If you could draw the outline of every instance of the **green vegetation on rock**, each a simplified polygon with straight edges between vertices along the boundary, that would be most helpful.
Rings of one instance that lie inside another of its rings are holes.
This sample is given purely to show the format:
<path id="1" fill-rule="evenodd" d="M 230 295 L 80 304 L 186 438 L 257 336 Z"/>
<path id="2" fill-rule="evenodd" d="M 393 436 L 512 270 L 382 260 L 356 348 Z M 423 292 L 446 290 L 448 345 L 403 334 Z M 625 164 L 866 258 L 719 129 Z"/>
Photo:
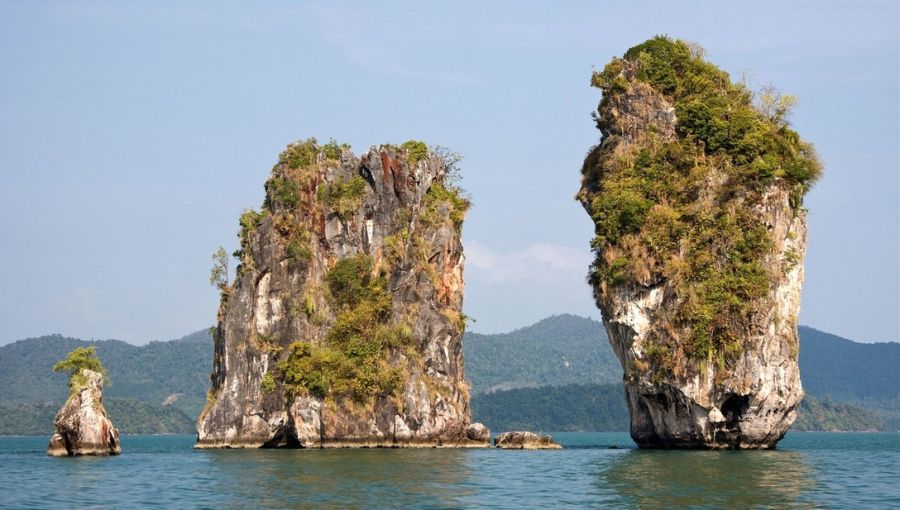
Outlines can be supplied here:
<path id="1" fill-rule="evenodd" d="M 334 209 L 339 218 L 346 221 L 351 218 L 354 213 L 359 209 L 365 196 L 366 188 L 366 182 L 359 174 L 349 178 L 336 181 L 332 183 L 324 183 L 318 188 L 317 195 L 318 200 L 328 206 Z"/>
<path id="2" fill-rule="evenodd" d="M 279 156 L 278 165 L 283 165 L 290 169 L 297 169 L 309 166 L 315 163 L 318 155 L 322 150 L 318 145 L 316 138 L 311 137 L 306 140 L 293 142 L 289 144 Z"/>
<path id="3" fill-rule="evenodd" d="M 312 256 L 312 250 L 310 246 L 312 239 L 311 234 L 295 216 L 289 212 L 281 212 L 276 214 L 273 218 L 273 225 L 275 230 L 282 237 L 286 258 L 295 263 L 299 263 L 308 262 Z"/>
<path id="4" fill-rule="evenodd" d="M 232 254 L 240 260 L 237 272 L 239 276 L 250 270 L 254 267 L 254 262 L 252 244 L 252 238 L 265 217 L 269 214 L 268 210 L 264 209 L 258 212 L 252 209 L 245 209 L 241 215 L 239 221 L 240 228 L 238 234 L 240 248 Z M 223 289 L 223 297 L 227 294 L 227 286 Z"/>
<path id="5" fill-rule="evenodd" d="M 803 196 L 822 171 L 811 145 L 802 141 L 787 123 L 788 110 L 794 99 L 767 91 L 754 103 L 754 94 L 743 84 L 731 82 L 729 75 L 704 59 L 700 48 L 664 37 L 656 37 L 633 48 L 593 75 L 591 83 L 602 90 L 601 112 L 622 99 L 624 108 L 641 108 L 640 101 L 629 103 L 626 95 L 660 94 L 675 110 L 674 134 L 664 135 L 657 124 L 644 125 L 628 144 L 619 144 L 614 133 L 588 155 L 582 171 L 586 182 L 578 198 L 589 208 L 597 232 L 591 244 L 596 256 L 589 278 L 594 288 L 611 289 L 634 281 L 646 286 L 665 280 L 672 286 L 679 302 L 677 313 L 665 319 L 687 334 L 682 339 L 660 334 L 654 361 L 657 370 L 670 371 L 687 359 L 717 360 L 721 368 L 729 366 L 743 352 L 743 330 L 757 300 L 767 295 L 774 277 L 764 264 L 774 242 L 753 211 L 770 187 L 788 190 L 796 214 Z M 597 117 L 598 127 L 605 130 L 610 120 Z M 787 265 L 799 263 L 796 251 Z"/>
<path id="6" fill-rule="evenodd" d="M 64 359 L 57 362 L 51 369 L 55 372 L 69 372 L 68 386 L 73 393 L 86 385 L 87 381 L 81 371 L 85 369 L 101 374 L 105 382 L 108 382 L 107 373 L 100 360 L 96 355 L 95 347 L 91 346 L 89 347 L 78 347 L 68 353 Z"/>
<path id="7" fill-rule="evenodd" d="M 274 176 L 268 181 L 268 185 L 271 191 L 269 195 L 277 202 L 288 208 L 293 208 L 298 204 L 299 198 L 299 186 L 297 182 L 288 177 L 282 176 Z"/>
<path id="8" fill-rule="evenodd" d="M 400 149 L 406 152 L 407 162 L 410 167 L 414 167 L 418 162 L 424 159 L 428 156 L 429 150 L 427 145 L 425 142 L 414 140 L 409 140 L 400 145 Z"/>
<path id="9" fill-rule="evenodd" d="M 339 163 L 344 150 L 349 149 L 349 145 L 340 143 L 332 139 L 320 146 L 314 137 L 288 144 L 273 167 L 271 175 L 265 184 L 266 198 L 261 211 L 246 209 L 239 218 L 239 234 L 240 248 L 233 254 L 241 261 L 236 272 L 239 277 L 255 267 L 255 255 L 253 251 L 253 239 L 262 223 L 269 215 L 274 216 L 275 227 L 284 239 L 284 257 L 295 263 L 307 262 L 312 256 L 310 233 L 301 224 L 295 213 L 301 212 L 312 213 L 312 195 L 333 208 L 342 219 L 347 219 L 358 207 L 365 193 L 365 181 L 359 176 L 331 184 L 324 184 L 315 189 L 316 169 L 319 165 Z M 224 309 L 229 288 L 223 288 L 223 297 L 220 308 Z"/>
<path id="10" fill-rule="evenodd" d="M 348 397 L 357 402 L 363 403 L 374 397 L 392 396 L 403 383 L 403 371 L 390 365 L 388 357 L 392 350 L 404 348 L 412 341 L 408 328 L 391 323 L 392 304 L 384 274 L 373 275 L 373 262 L 370 256 L 358 255 L 339 260 L 326 276 L 331 304 L 337 309 L 337 315 L 323 342 L 316 344 L 304 341 L 291 343 L 288 357 L 277 365 L 277 376 L 293 394 L 308 393 L 320 398 L 339 398 Z"/>
<path id="11" fill-rule="evenodd" d="M 332 138 L 331 138 L 328 143 L 322 146 L 321 150 L 327 159 L 334 160 L 340 160 L 343 150 L 351 148 L 348 144 L 340 144 Z"/>
<path id="12" fill-rule="evenodd" d="M 421 215 L 421 219 L 428 224 L 433 225 L 437 218 L 448 217 L 457 230 L 461 230 L 463 221 L 466 213 L 471 205 L 470 201 L 463 196 L 458 188 L 445 186 L 443 183 L 434 183 L 428 190 L 425 198 L 424 207 Z M 441 207 L 446 207 L 448 213 L 442 214 Z"/>
<path id="13" fill-rule="evenodd" d="M 281 209 L 291 210 L 302 209 L 308 206 L 304 201 L 304 194 L 309 192 L 315 177 L 317 165 L 339 162 L 344 149 L 349 149 L 349 145 L 339 143 L 332 138 L 327 144 L 319 145 L 315 137 L 290 143 L 279 156 L 278 161 L 273 168 L 271 175 L 265 184 L 266 196 L 264 208 L 274 213 Z"/>
<path id="14" fill-rule="evenodd" d="M 277 386 L 277 382 L 271 372 L 266 372 L 263 376 L 260 385 L 260 389 L 264 394 L 268 394 L 273 393 Z"/>

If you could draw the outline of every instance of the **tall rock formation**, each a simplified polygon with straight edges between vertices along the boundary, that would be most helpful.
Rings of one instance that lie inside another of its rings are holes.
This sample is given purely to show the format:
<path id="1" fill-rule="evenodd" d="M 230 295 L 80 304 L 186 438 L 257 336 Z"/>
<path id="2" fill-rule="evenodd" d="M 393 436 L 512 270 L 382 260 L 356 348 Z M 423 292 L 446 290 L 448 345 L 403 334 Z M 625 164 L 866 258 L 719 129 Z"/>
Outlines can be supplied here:
<path id="1" fill-rule="evenodd" d="M 597 257 L 588 276 L 612 346 L 623 366 L 626 397 L 631 415 L 631 435 L 640 447 L 691 448 L 772 448 L 789 428 L 803 394 L 799 377 L 797 324 L 807 231 L 802 198 L 821 170 L 812 147 L 791 130 L 785 118 L 794 98 L 767 91 L 756 97 L 742 84 L 733 84 L 727 74 L 703 59 L 701 48 L 658 36 L 630 50 L 593 75 L 592 83 L 604 93 L 595 119 L 603 137 L 586 157 L 579 199 L 596 225 L 592 247 Z"/>
<path id="2" fill-rule="evenodd" d="M 484 446 L 488 445 L 487 430 L 471 422 L 468 387 L 464 378 L 461 342 L 466 317 L 461 312 L 463 293 L 463 253 L 460 234 L 468 203 L 452 183 L 454 159 L 419 142 L 373 147 L 359 159 L 346 147 L 332 142 L 321 146 L 313 139 L 287 146 L 266 184 L 266 200 L 261 212 L 246 211 L 240 219 L 240 263 L 233 285 L 221 280 L 223 270 L 214 275 L 222 289 L 209 403 L 198 419 L 198 447 Z"/>
<path id="3" fill-rule="evenodd" d="M 73 386 L 73 392 L 59 411 L 55 420 L 55 433 L 51 438 L 47 453 L 52 456 L 103 455 L 117 455 L 121 453 L 121 448 L 118 431 L 112 424 L 108 417 L 102 402 L 103 374 L 87 369 L 81 369 L 77 376 L 77 384 Z"/>

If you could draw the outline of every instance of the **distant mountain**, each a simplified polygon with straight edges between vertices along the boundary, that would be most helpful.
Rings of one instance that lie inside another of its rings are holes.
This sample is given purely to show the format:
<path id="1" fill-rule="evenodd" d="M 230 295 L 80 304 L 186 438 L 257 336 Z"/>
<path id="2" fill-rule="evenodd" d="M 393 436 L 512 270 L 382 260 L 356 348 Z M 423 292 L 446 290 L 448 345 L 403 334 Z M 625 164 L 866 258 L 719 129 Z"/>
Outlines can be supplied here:
<path id="1" fill-rule="evenodd" d="M 800 354 L 801 378 L 805 391 L 815 395 L 829 395 L 836 400 L 861 402 L 882 400 L 889 401 L 896 400 L 900 391 L 900 343 L 895 342 L 873 343 L 860 343 L 804 326 L 800 326 L 801 349 Z"/>
<path id="2" fill-rule="evenodd" d="M 170 434 L 174 433 L 185 434 L 193 433 L 195 429 L 195 419 L 174 406 L 148 403 L 133 399 L 124 399 L 108 398 L 104 397 L 104 406 L 113 424 L 124 434 Z M 55 416 L 61 404 L 30 404 L 29 403 L 0 404 L 0 435 L 35 435 L 50 436 L 53 432 Z"/>
<path id="3" fill-rule="evenodd" d="M 620 364 L 610 348 L 603 325 L 598 321 L 573 315 L 565 314 L 550 317 L 529 326 L 507 333 L 489 335 L 474 333 L 466 333 L 463 344 L 463 349 L 466 377 L 471 381 L 473 394 L 524 387 L 555 386 L 577 383 L 582 384 L 594 383 L 599 384 L 620 383 L 622 376 Z"/>
<path id="4" fill-rule="evenodd" d="M 629 416 L 621 383 L 615 384 L 573 384 L 562 386 L 546 386 L 535 388 L 521 388 L 473 395 L 471 405 L 474 419 L 483 423 L 495 432 L 510 430 L 529 430 L 542 432 L 561 431 L 627 431 L 629 427 Z"/>
<path id="5" fill-rule="evenodd" d="M 629 416 L 621 384 L 598 385 L 594 384 L 551 386 L 535 388 L 522 388 L 485 394 L 474 395 L 471 404 L 474 417 L 496 432 L 505 430 L 566 431 L 627 431 L 629 427 Z M 791 430 L 798 431 L 880 431 L 886 428 L 885 419 L 877 412 L 852 405 L 833 402 L 830 398 L 820 399 L 808 395 L 802 401 L 797 420 Z"/>
<path id="6" fill-rule="evenodd" d="M 465 371 L 472 384 L 474 416 L 496 429 L 527 428 L 546 430 L 625 430 L 628 422 L 621 386 L 621 368 L 610 348 L 601 322 L 572 315 L 557 315 L 509 333 L 488 335 L 467 332 L 463 343 Z M 114 423 L 125 433 L 189 432 L 206 399 L 212 362 L 212 339 L 205 329 L 175 340 L 138 346 L 115 340 L 85 341 L 54 335 L 20 341 L 0 347 L 0 434 L 49 434 L 55 413 L 67 396 L 66 375 L 51 373 L 51 366 L 76 346 L 94 345 L 108 370 L 112 384 L 105 389 L 104 401 Z M 877 429 L 900 430 L 900 343 L 863 344 L 801 326 L 800 366 L 803 384 L 809 398 L 804 403 L 795 430 L 860 430 Z"/>
<path id="7" fill-rule="evenodd" d="M 791 429 L 797 431 L 870 431 L 899 430 L 890 427 L 883 413 L 851 404 L 835 402 L 829 397 L 820 398 L 807 394 L 801 402 L 797 420 Z"/>
<path id="8" fill-rule="evenodd" d="M 474 394 L 521 387 L 594 383 L 599 384 L 620 383 L 623 371 L 610 347 L 602 324 L 596 320 L 565 314 L 550 317 L 530 326 L 507 333 L 490 335 L 467 333 L 464 343 L 464 358 L 467 376 L 471 381 Z M 831 396 L 835 401 L 868 404 L 878 401 L 894 402 L 900 393 L 900 342 L 860 343 L 800 325 L 800 359 L 801 377 L 806 393 L 818 396 Z"/>
<path id="9" fill-rule="evenodd" d="M 806 393 L 820 397 L 830 397 L 834 402 L 849 403 L 879 411 L 886 421 L 886 427 L 890 430 L 900 430 L 900 343 L 894 342 L 870 343 L 860 343 L 804 326 L 799 327 L 801 342 L 800 358 L 801 378 Z"/>
<path id="10" fill-rule="evenodd" d="M 604 328 L 600 322 L 572 315 L 557 315 L 543 320 L 531 326 L 503 334 L 467 334 L 463 345 L 467 376 L 472 384 L 474 418 L 487 422 L 494 420 L 505 426 L 529 424 L 543 430 L 573 430 L 592 422 L 592 427 L 609 427 L 619 415 L 612 411 L 609 419 L 596 416 L 596 409 L 626 409 L 620 386 L 622 370 L 608 343 Z M 801 378 L 808 397 L 801 406 L 800 417 L 793 430 L 900 430 L 900 343 L 862 344 L 801 325 L 799 329 Z M 595 402 L 597 394 L 616 402 Z M 613 392 L 606 386 L 598 390 L 596 385 L 612 385 L 619 390 Z M 540 404 L 526 405 L 529 398 L 537 399 Z M 567 403 L 558 409 L 549 401 Z M 502 391 L 529 387 L 530 391 Z M 565 387 L 565 391 L 544 386 Z M 586 393 L 586 385 L 592 388 L 592 393 Z"/>
<path id="11" fill-rule="evenodd" d="M 85 341 L 54 335 L 22 340 L 0 347 L 0 404 L 22 403 L 54 406 L 58 409 L 68 396 L 67 375 L 50 371 L 52 365 L 76 347 L 93 345 L 108 371 L 110 382 L 104 390 L 104 400 L 129 399 L 160 405 L 165 401 L 194 420 L 204 405 L 211 370 L 213 345 L 208 331 L 202 330 L 177 340 L 162 342 L 151 342 L 143 346 L 136 346 L 117 340 Z"/>

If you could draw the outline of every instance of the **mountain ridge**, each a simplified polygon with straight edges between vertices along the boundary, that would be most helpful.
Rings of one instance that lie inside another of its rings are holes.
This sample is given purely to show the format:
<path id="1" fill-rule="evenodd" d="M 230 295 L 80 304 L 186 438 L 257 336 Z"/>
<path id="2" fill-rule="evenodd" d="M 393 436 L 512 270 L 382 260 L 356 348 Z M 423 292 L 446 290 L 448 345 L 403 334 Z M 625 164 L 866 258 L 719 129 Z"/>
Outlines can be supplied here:
<path id="1" fill-rule="evenodd" d="M 623 396 L 625 391 L 620 384 L 570 384 L 563 386 L 549 386 L 534 388 L 519 388 L 475 395 L 472 401 L 473 413 L 489 427 L 495 430 L 528 429 L 543 432 L 622 431 L 628 429 L 629 417 Z M 800 404 L 798 419 L 792 427 L 794 431 L 875 431 L 891 430 L 889 423 L 878 412 L 851 404 L 835 402 L 829 397 L 818 398 L 808 394 Z"/>
<path id="2" fill-rule="evenodd" d="M 19 340 L 0 347 L 0 415 L 21 405 L 33 422 L 45 421 L 45 425 L 29 425 L 25 428 L 33 433 L 51 433 L 53 413 L 67 395 L 65 376 L 49 371 L 52 364 L 74 347 L 94 345 L 110 372 L 112 383 L 104 395 L 111 414 L 121 407 L 116 402 L 126 401 L 142 403 L 138 415 L 164 414 L 167 419 L 128 424 L 127 418 L 116 418 L 125 434 L 135 430 L 159 432 L 180 426 L 180 432 L 192 432 L 194 419 L 204 403 L 212 362 L 212 341 L 206 328 L 177 339 L 152 342 L 139 346 L 120 340 L 80 340 L 56 334 Z M 619 389 L 603 394 L 620 399 L 621 372 L 608 344 L 602 324 L 593 319 L 570 314 L 558 314 L 503 334 L 466 333 L 463 344 L 466 375 L 472 384 L 473 408 L 477 414 L 485 401 L 497 401 L 502 395 L 488 398 L 489 394 L 510 390 L 552 388 L 533 394 L 548 398 L 567 385 L 615 385 Z M 886 420 L 888 430 L 900 430 L 900 383 L 888 368 L 895 362 L 900 346 L 898 342 L 861 343 L 801 325 L 801 376 L 808 395 L 818 398 L 817 411 L 848 413 L 839 405 L 846 404 L 877 410 Z M 11 434 L 25 422 L 19 420 L 13 428 L 0 426 L 0 434 Z M 510 362 L 525 355 L 527 366 Z M 877 374 L 861 374 L 867 367 L 875 367 Z M 600 408 L 613 404 L 598 402 L 590 405 Z M 563 351 L 571 367 L 564 369 Z M 820 405 L 828 396 L 834 405 Z M 49 406 L 50 411 L 41 411 L 41 406 Z M 172 405 L 163 408 L 165 400 Z"/>
<path id="3" fill-rule="evenodd" d="M 0 403 L 60 404 L 68 394 L 65 374 L 53 373 L 50 367 L 75 347 L 95 346 L 100 357 L 110 372 L 111 383 L 105 392 L 107 398 L 127 398 L 161 404 L 166 398 L 182 393 L 170 403 L 189 416 L 196 416 L 203 404 L 212 358 L 212 343 L 207 330 L 200 330 L 174 340 L 153 342 L 138 346 L 119 340 L 81 340 L 57 334 L 20 340 L 0 347 L 0 385 L 4 390 L 0 397 Z M 203 334 L 208 339 L 204 343 Z"/>

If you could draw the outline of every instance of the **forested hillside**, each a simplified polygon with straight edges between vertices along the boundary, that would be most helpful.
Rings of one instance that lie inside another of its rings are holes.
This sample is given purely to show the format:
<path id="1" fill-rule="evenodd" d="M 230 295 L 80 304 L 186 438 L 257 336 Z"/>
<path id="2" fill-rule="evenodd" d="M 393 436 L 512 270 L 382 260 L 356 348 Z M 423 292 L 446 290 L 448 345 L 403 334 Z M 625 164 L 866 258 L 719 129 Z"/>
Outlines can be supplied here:
<path id="1" fill-rule="evenodd" d="M 474 395 L 471 404 L 474 417 L 496 432 L 508 430 L 530 430 L 543 432 L 560 431 L 623 431 L 629 428 L 629 417 L 621 384 L 572 384 L 564 386 L 549 386 L 534 388 L 521 388 L 491 393 Z"/>
<path id="2" fill-rule="evenodd" d="M 599 385 L 595 384 L 575 385 L 516 389 L 475 395 L 472 400 L 473 416 L 496 432 L 507 430 L 566 431 L 626 431 L 629 427 L 629 416 L 621 384 Z M 837 403 L 828 398 L 822 400 L 808 394 L 801 403 L 797 420 L 791 430 L 796 431 L 873 431 L 886 430 L 885 419 L 877 412 L 850 404 Z"/>
<path id="3" fill-rule="evenodd" d="M 194 429 L 194 417 L 188 415 L 174 406 L 149 403 L 133 399 L 104 398 L 104 406 L 113 424 L 124 434 L 145 434 L 192 433 Z M 0 435 L 43 435 L 50 436 L 53 432 L 55 416 L 61 404 L 38 404 L 14 403 L 12 404 L 0 404 Z"/>
<path id="4" fill-rule="evenodd" d="M 619 383 L 621 379 L 621 368 L 609 345 L 603 325 L 595 320 L 567 314 L 551 316 L 530 326 L 507 333 L 487 335 L 467 332 L 463 345 L 466 378 L 472 382 L 473 393 L 479 393 L 523 387 L 593 383 L 602 384 Z"/>
<path id="5" fill-rule="evenodd" d="M 472 404 L 474 416 L 497 429 L 532 428 L 544 430 L 606 430 L 620 422 L 619 430 L 627 430 L 628 418 L 621 387 L 621 369 L 607 341 L 601 322 L 571 315 L 558 315 L 509 333 L 490 335 L 468 334 L 464 345 L 466 372 L 472 383 L 473 400 Z M 900 379 L 896 367 L 900 366 L 900 343 L 862 344 L 801 325 L 799 329 L 801 377 L 807 397 L 801 404 L 800 415 L 792 430 L 900 430 Z M 567 368 L 563 359 L 571 363 Z"/>
<path id="6" fill-rule="evenodd" d="M 166 401 L 193 419 L 203 407 L 212 360 L 212 342 L 207 330 L 201 330 L 177 340 L 161 342 L 151 342 L 143 346 L 136 346 L 117 340 L 86 341 L 54 335 L 23 340 L 0 347 L 0 404 L 24 403 L 59 407 L 68 395 L 67 374 L 51 372 L 51 366 L 76 347 L 92 345 L 96 347 L 96 353 L 108 370 L 110 382 L 104 390 L 104 400 L 131 399 L 159 405 Z"/>
<path id="7" fill-rule="evenodd" d="M 865 344 L 856 342 L 808 327 L 800 326 L 801 347 L 800 358 L 802 380 L 805 391 L 817 395 L 830 395 L 836 400 L 874 401 L 878 400 L 895 401 L 900 393 L 900 343 L 894 342 L 870 343 Z"/>
<path id="8" fill-rule="evenodd" d="M 601 322 L 571 315 L 557 315 L 509 333 L 492 335 L 467 333 L 464 342 L 465 371 L 472 384 L 474 417 L 496 430 L 518 428 L 546 430 L 627 430 L 628 420 L 621 388 L 621 369 L 608 344 Z M 67 396 L 66 375 L 52 372 L 50 367 L 77 346 L 93 345 L 109 372 L 111 383 L 105 390 L 104 401 L 111 418 L 123 433 L 194 432 L 194 421 L 205 402 L 212 357 L 212 341 L 206 329 L 176 340 L 137 346 L 114 340 L 88 342 L 55 335 L 18 341 L 0 348 L 0 435 L 25 434 L 49 434 L 55 413 Z M 900 430 L 900 343 L 863 344 L 801 326 L 801 375 L 807 396 L 793 430 Z"/>
<path id="9" fill-rule="evenodd" d="M 804 326 L 799 327 L 801 342 L 800 360 L 802 383 L 807 394 L 823 397 L 828 396 L 836 403 L 850 403 L 879 411 L 886 421 L 887 429 L 900 431 L 900 342 L 860 343 Z"/>

